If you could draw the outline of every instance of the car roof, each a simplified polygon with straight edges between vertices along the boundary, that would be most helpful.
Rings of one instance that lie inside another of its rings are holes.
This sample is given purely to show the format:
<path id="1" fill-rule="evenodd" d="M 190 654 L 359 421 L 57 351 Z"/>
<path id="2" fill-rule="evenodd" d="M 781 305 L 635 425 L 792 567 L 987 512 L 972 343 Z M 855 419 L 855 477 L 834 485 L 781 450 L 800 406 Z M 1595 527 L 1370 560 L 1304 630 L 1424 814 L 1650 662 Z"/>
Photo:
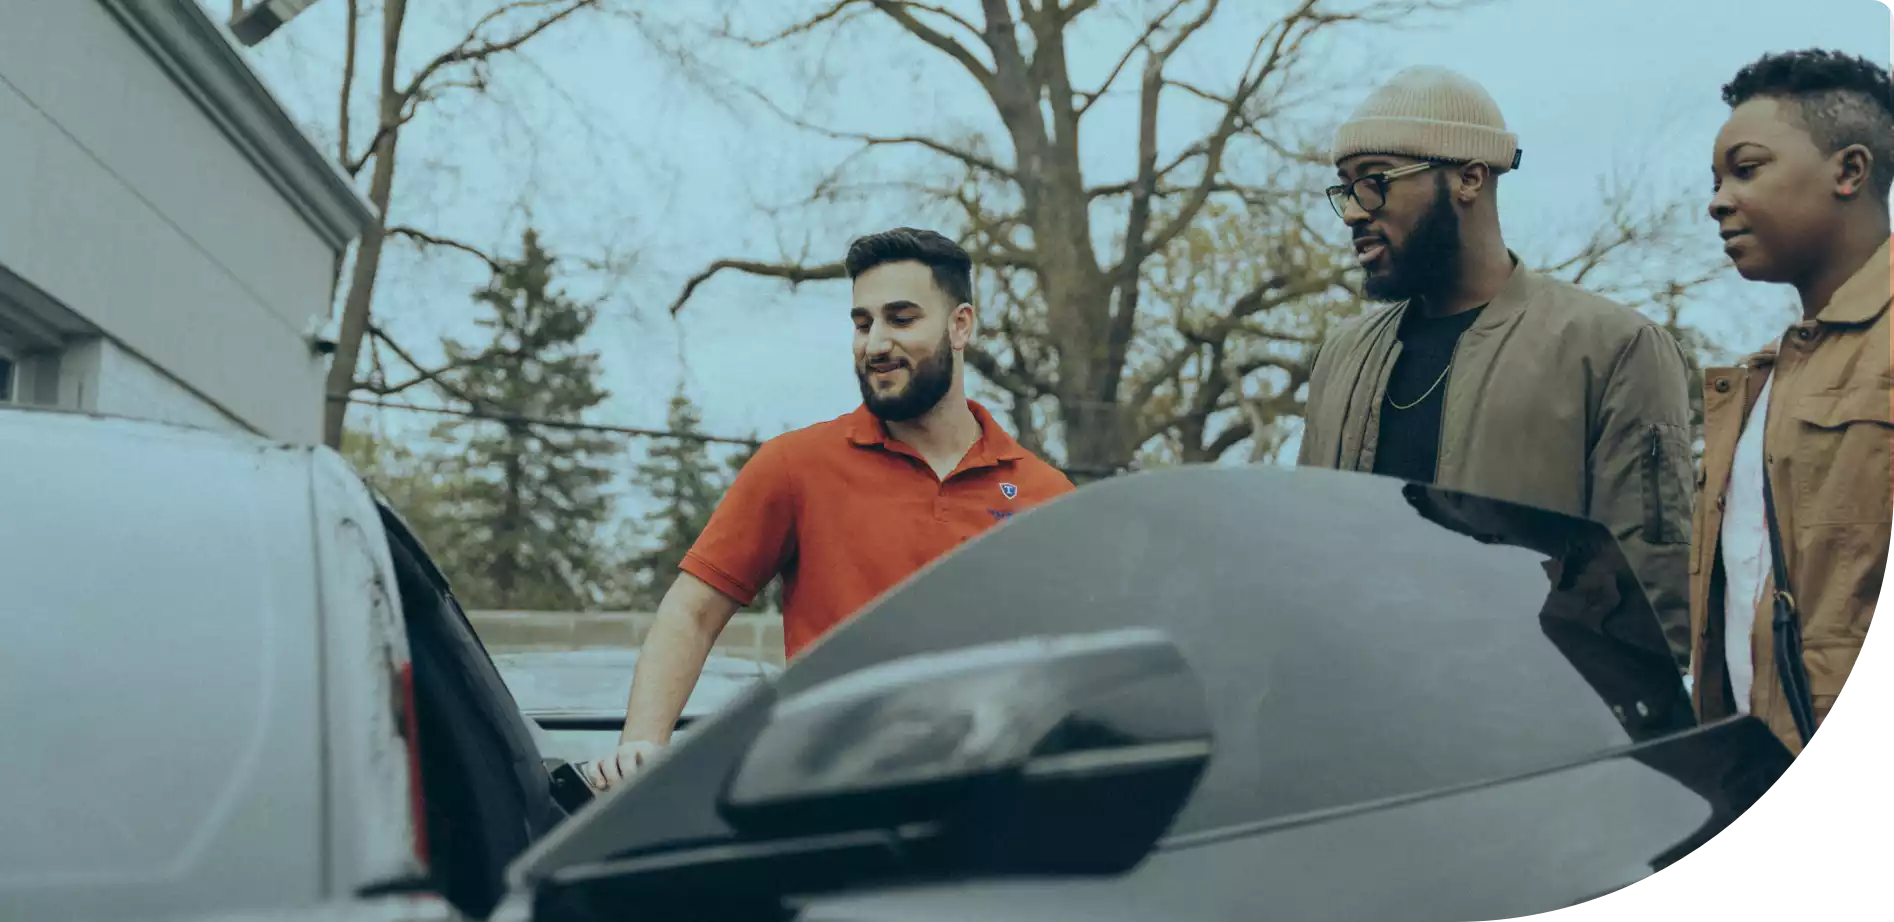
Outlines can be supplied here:
<path id="1" fill-rule="evenodd" d="M 36 448 L 57 450 L 62 447 L 115 441 L 138 443 L 141 452 L 202 451 L 310 453 L 316 446 L 270 439 L 252 432 L 233 429 L 215 429 L 193 424 L 116 414 L 17 404 L 0 404 L 0 427 L 33 434 Z"/>
<path id="2" fill-rule="evenodd" d="M 1 506 L 9 527 L 0 533 L 0 584 L 7 587 L 9 615 L 0 628 L 0 724 L 7 734 L 0 805 L 10 833 L 0 840 L 0 901 L 25 917 L 188 913 L 316 898 L 324 885 L 323 746 L 308 729 L 323 720 L 320 634 L 311 489 L 315 449 L 234 433 L 122 417 L 11 408 L 0 411 Z M 99 755 L 104 740 L 141 756 L 138 772 Z"/>

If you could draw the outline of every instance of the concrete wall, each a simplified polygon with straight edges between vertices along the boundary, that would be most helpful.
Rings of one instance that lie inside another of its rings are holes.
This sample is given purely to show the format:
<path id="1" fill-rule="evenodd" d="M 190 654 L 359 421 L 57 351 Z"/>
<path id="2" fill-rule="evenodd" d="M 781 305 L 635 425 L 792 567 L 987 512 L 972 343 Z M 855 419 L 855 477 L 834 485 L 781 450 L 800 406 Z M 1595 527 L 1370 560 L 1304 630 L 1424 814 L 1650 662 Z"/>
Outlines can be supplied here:
<path id="1" fill-rule="evenodd" d="M 654 617 L 651 613 L 615 612 L 586 613 L 503 611 L 468 611 L 469 618 L 491 654 L 529 650 L 564 650 L 606 647 L 637 647 L 642 644 Z M 781 665 L 785 662 L 781 615 L 774 613 L 738 613 L 715 643 L 715 653 Z"/>
<path id="2" fill-rule="evenodd" d="M 170 376 L 145 402 L 167 412 L 198 414 L 207 409 L 278 439 L 318 440 L 325 360 L 311 352 L 304 333 L 330 313 L 334 246 L 315 229 L 140 39 L 103 3 L 92 0 L 0 0 L 0 201 L 0 263 Z M 135 367 L 121 362 L 123 377 L 100 382 L 100 391 L 129 406 Z"/>

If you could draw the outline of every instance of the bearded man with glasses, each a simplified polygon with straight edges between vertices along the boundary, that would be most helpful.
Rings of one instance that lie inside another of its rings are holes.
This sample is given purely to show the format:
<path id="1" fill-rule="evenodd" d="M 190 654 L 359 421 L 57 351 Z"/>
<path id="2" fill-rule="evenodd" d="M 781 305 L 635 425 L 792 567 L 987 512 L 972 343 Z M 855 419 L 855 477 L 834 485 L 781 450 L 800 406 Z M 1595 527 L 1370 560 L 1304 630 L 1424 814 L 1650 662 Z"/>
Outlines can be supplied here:
<path id="1" fill-rule="evenodd" d="M 1688 563 L 1693 475 L 1687 364 L 1679 345 L 1659 325 L 1634 310 L 1522 266 L 1502 237 L 1496 196 L 1499 177 L 1520 165 L 1520 149 L 1491 96 L 1473 80 L 1441 67 L 1415 67 L 1402 71 L 1368 97 L 1336 133 L 1332 154 L 1341 181 L 1327 192 L 1338 216 L 1350 227 L 1368 298 L 1390 304 L 1342 324 L 1320 345 L 1311 374 L 1299 465 L 1367 471 L 1599 520 L 1612 530 L 1641 580 L 1680 668 L 1689 660 Z"/>

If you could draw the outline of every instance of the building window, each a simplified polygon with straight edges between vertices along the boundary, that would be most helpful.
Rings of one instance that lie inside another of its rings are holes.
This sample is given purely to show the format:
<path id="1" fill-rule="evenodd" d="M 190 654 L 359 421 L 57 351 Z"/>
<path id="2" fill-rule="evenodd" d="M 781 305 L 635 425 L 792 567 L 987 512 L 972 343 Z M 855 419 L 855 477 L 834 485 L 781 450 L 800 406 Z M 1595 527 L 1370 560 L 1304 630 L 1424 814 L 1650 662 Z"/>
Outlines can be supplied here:
<path id="1" fill-rule="evenodd" d="M 0 403 L 9 403 L 15 400 L 18 363 L 9 355 L 4 352 L 0 352 Z"/>

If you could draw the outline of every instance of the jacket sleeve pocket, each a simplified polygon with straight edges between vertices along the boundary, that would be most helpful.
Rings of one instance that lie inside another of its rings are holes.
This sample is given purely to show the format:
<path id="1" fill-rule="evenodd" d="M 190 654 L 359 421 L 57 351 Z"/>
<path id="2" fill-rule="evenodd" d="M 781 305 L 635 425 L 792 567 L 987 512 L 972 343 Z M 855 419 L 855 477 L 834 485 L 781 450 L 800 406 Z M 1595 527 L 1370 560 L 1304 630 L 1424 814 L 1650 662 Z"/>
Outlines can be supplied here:
<path id="1" fill-rule="evenodd" d="M 1641 460 L 1644 540 L 1652 544 L 1686 544 L 1690 541 L 1694 462 L 1685 430 L 1678 426 L 1659 423 L 1647 427 Z"/>

